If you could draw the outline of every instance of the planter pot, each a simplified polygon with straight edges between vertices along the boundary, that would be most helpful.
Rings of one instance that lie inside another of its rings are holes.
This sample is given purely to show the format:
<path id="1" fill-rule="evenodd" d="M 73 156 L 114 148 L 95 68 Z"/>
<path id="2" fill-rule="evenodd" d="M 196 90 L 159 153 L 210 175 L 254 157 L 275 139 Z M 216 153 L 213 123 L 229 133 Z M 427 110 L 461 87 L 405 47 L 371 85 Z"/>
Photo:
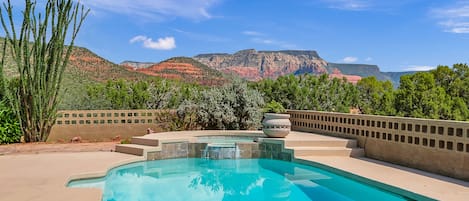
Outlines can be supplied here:
<path id="1" fill-rule="evenodd" d="M 288 135 L 291 129 L 290 115 L 288 114 L 264 113 L 264 120 L 262 121 L 263 129 L 264 134 L 265 134 L 269 137 L 282 138 Z"/>

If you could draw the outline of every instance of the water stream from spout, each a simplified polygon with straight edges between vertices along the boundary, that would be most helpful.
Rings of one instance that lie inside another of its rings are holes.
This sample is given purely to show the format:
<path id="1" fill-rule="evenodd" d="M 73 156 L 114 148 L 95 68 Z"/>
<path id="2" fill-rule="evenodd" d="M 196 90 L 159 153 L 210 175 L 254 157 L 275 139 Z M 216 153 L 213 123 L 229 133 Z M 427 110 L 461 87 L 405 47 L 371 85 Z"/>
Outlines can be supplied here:
<path id="1" fill-rule="evenodd" d="M 202 152 L 201 157 L 207 159 L 217 160 L 222 159 L 235 159 L 239 157 L 239 149 L 237 145 L 233 143 L 209 143 Z"/>

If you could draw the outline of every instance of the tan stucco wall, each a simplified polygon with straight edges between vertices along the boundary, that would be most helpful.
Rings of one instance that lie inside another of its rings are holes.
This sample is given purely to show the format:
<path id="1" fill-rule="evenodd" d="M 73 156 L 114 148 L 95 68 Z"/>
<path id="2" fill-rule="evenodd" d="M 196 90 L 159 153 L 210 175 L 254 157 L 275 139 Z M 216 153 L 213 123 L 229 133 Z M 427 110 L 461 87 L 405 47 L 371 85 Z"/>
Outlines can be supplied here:
<path id="1" fill-rule="evenodd" d="M 157 116 L 161 114 L 161 111 L 157 110 L 81 110 L 79 111 L 59 111 L 58 115 L 59 115 L 48 139 L 49 142 L 68 142 L 74 137 L 80 137 L 84 141 L 106 141 L 123 139 L 127 139 L 133 136 L 138 136 L 145 135 L 147 128 L 151 128 L 153 131 L 157 132 L 161 130 L 161 126 L 157 122 Z"/>
<path id="2" fill-rule="evenodd" d="M 366 156 L 372 158 L 403 165 L 469 181 L 469 123 L 465 122 L 434 120 L 423 119 L 351 114 L 310 111 L 302 111 L 292 110 L 290 111 L 293 130 L 304 131 L 348 138 L 357 139 L 360 147 L 364 147 Z"/>

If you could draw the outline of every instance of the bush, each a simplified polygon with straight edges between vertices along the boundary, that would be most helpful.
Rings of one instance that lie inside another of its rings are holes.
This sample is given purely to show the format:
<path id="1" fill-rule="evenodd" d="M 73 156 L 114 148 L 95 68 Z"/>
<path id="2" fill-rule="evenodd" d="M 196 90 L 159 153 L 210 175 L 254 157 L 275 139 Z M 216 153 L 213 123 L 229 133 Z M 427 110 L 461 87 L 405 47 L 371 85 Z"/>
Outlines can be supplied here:
<path id="1" fill-rule="evenodd" d="M 21 137 L 22 135 L 20 127 L 20 124 L 15 114 L 12 110 L 7 104 L 2 101 L 0 101 L 0 144 L 4 144 L 17 143 L 21 141 Z"/>
<path id="2" fill-rule="evenodd" d="M 198 126 L 195 119 L 196 119 L 196 115 L 194 111 L 189 108 L 182 108 L 184 109 L 179 108 L 176 113 L 176 110 L 170 110 L 166 109 L 164 110 L 160 110 L 155 120 L 157 127 L 162 129 L 162 131 L 172 131 L 193 130 L 197 130 Z M 180 105 L 185 107 L 185 104 Z"/>
<path id="3" fill-rule="evenodd" d="M 131 140 L 128 138 L 124 139 L 122 139 L 120 143 L 123 144 L 131 144 Z"/>
<path id="4" fill-rule="evenodd" d="M 246 83 L 236 79 L 235 81 L 222 87 L 217 87 L 205 90 L 200 93 L 200 97 L 195 100 L 195 104 L 188 101 L 185 102 L 179 107 L 178 112 L 179 116 L 191 117 L 195 111 L 197 122 L 203 129 L 219 129 L 238 130 L 255 129 L 259 128 L 262 115 L 262 107 L 264 104 L 264 100 L 257 90 L 251 89 L 248 88 Z"/>
<path id="5" fill-rule="evenodd" d="M 286 111 L 284 107 L 279 103 L 273 100 L 270 103 L 266 104 L 266 105 L 263 110 L 264 113 L 285 113 Z"/>

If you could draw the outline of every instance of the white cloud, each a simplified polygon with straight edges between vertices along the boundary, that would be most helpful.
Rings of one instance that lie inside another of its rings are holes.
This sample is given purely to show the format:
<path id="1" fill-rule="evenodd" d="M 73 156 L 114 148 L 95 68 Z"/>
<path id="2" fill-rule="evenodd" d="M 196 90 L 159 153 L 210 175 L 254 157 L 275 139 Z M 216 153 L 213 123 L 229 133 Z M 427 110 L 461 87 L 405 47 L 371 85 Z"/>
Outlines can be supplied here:
<path id="1" fill-rule="evenodd" d="M 256 37 L 251 39 L 252 42 L 261 44 L 277 46 L 282 48 L 289 49 L 298 49 L 298 47 L 294 44 L 288 42 L 272 39 L 266 38 L 262 38 Z"/>
<path id="2" fill-rule="evenodd" d="M 369 62 L 367 61 L 372 61 L 374 59 L 372 57 L 368 57 L 364 60 L 366 61 Z"/>
<path id="3" fill-rule="evenodd" d="M 445 32 L 456 33 L 469 33 L 469 27 L 456 27 L 449 29 L 445 30 Z"/>
<path id="4" fill-rule="evenodd" d="M 342 61 L 346 63 L 353 63 L 359 60 L 357 59 L 359 58 L 355 57 L 349 56 L 342 59 Z"/>
<path id="5" fill-rule="evenodd" d="M 469 33 L 469 21 L 465 22 L 456 22 L 451 19 L 450 20 L 438 23 L 442 26 L 445 27 L 445 32 L 456 33 Z M 467 20 L 469 20 L 468 18 Z"/>
<path id="6" fill-rule="evenodd" d="M 82 3 L 93 10 L 93 12 L 108 12 L 148 18 L 154 20 L 160 20 L 172 17 L 180 17 L 198 20 L 205 19 L 209 19 L 214 17 L 207 11 L 220 0 L 81 0 Z"/>
<path id="7" fill-rule="evenodd" d="M 246 30 L 242 32 L 240 32 L 244 35 L 252 37 L 250 38 L 251 42 L 261 44 L 275 46 L 286 49 L 298 49 L 298 47 L 294 44 L 284 41 L 275 39 L 268 36 L 268 35 L 261 32 L 250 30 Z"/>
<path id="8" fill-rule="evenodd" d="M 460 1 L 455 5 L 445 8 L 433 9 L 431 13 L 434 17 L 438 18 L 439 20 L 438 24 L 443 27 L 445 32 L 456 33 L 461 34 L 465 33 L 469 33 L 469 1 Z"/>
<path id="9" fill-rule="evenodd" d="M 255 31 L 245 30 L 247 31 L 243 31 L 242 34 L 250 36 L 260 36 L 265 35 L 259 32 Z"/>
<path id="10" fill-rule="evenodd" d="M 469 2 L 465 1 L 466 2 L 460 2 L 457 4 L 461 4 L 450 8 L 442 9 L 437 9 L 434 11 L 445 17 L 455 18 L 464 17 L 469 17 Z"/>
<path id="11" fill-rule="evenodd" d="M 320 0 L 318 1 L 330 8 L 335 9 L 349 11 L 369 11 L 388 12 L 391 14 L 395 12 L 392 10 L 400 10 L 402 7 L 410 5 L 410 6 L 417 1 L 423 1 L 421 0 Z"/>
<path id="12" fill-rule="evenodd" d="M 417 65 L 411 65 L 409 66 L 404 70 L 409 71 L 427 71 L 437 68 L 433 66 Z"/>
<path id="13" fill-rule="evenodd" d="M 330 8 L 345 10 L 357 11 L 366 10 L 372 7 L 372 2 L 371 4 L 370 0 L 324 0 L 322 1 L 328 4 Z"/>
<path id="14" fill-rule="evenodd" d="M 256 43 L 267 44 L 273 44 L 274 42 L 273 40 L 260 38 L 253 38 L 252 41 Z"/>
<path id="15" fill-rule="evenodd" d="M 157 41 L 153 41 L 153 39 L 152 38 L 148 38 L 147 36 L 140 35 L 134 37 L 129 41 L 130 43 L 143 42 L 143 47 L 150 49 L 161 50 L 171 50 L 177 47 L 176 46 L 176 45 L 174 37 L 170 37 L 158 38 Z"/>

